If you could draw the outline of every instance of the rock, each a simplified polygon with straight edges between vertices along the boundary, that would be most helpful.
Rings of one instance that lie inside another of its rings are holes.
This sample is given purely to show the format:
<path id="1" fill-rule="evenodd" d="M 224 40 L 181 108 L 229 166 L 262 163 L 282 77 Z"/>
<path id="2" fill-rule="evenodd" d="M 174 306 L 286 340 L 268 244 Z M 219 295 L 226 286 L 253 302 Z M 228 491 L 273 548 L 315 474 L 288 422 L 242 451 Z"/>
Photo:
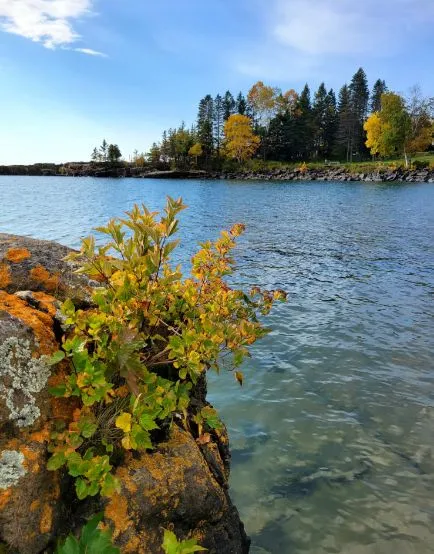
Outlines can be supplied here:
<path id="1" fill-rule="evenodd" d="M 164 528 L 173 529 L 179 538 L 195 537 L 212 554 L 246 554 L 249 549 L 249 542 L 238 514 L 228 495 L 229 459 L 228 441 L 226 431 L 214 435 L 208 444 L 199 445 L 191 434 L 174 425 L 166 442 L 158 444 L 152 452 L 125 456 L 115 470 L 121 481 L 121 491 L 108 501 L 92 499 L 80 502 L 76 499 L 71 478 L 60 472 L 48 472 L 46 466 L 49 456 L 47 448 L 53 423 L 60 420 L 69 423 L 77 406 L 76 400 L 56 399 L 49 394 L 48 388 L 55 385 L 70 370 L 68 362 L 63 361 L 55 367 L 48 365 L 48 357 L 58 350 L 63 334 L 57 315 L 59 301 L 71 297 L 85 309 L 89 306 L 91 289 L 96 283 L 74 273 L 74 265 L 62 260 L 71 250 L 56 243 L 8 235 L 0 235 L 0 553 L 4 544 L 12 554 L 33 554 L 52 553 L 56 540 L 72 531 L 78 533 L 88 517 L 102 509 L 105 514 L 104 524 L 113 530 L 114 538 L 122 553 L 143 554 L 160 554 Z M 206 383 L 204 379 L 195 386 L 193 401 L 203 406 L 206 396 Z"/>

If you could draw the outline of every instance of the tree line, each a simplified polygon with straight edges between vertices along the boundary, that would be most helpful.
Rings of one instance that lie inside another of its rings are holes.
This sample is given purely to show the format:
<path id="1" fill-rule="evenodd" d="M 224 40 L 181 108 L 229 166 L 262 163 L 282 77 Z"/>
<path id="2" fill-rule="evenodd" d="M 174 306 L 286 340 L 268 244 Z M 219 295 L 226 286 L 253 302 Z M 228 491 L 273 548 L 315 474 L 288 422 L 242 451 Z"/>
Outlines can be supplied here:
<path id="1" fill-rule="evenodd" d="M 109 163 L 113 164 L 119 162 L 122 156 L 121 152 L 117 144 L 108 144 L 106 140 L 104 139 L 100 147 L 95 147 L 91 155 L 91 161 L 97 163 Z"/>
<path id="2" fill-rule="evenodd" d="M 240 121 L 233 121 L 234 116 L 243 116 L 245 130 L 247 117 L 256 138 L 253 142 L 250 134 L 246 137 L 248 155 L 263 159 L 288 162 L 338 160 L 350 162 L 370 159 L 371 155 L 390 156 L 401 155 L 402 142 L 387 139 L 387 148 L 372 148 L 367 136 L 368 117 L 382 112 L 383 98 L 399 97 L 401 108 L 407 112 L 406 137 L 411 136 L 407 126 L 413 128 L 413 138 L 404 141 L 424 151 L 431 143 L 433 114 L 432 99 L 426 99 L 415 89 L 408 99 L 389 91 L 385 81 L 378 78 L 370 91 L 367 77 L 363 68 L 359 68 L 348 84 L 344 84 L 337 94 L 322 82 L 313 95 L 307 83 L 299 93 L 293 89 L 284 92 L 278 88 L 266 85 L 261 80 L 254 84 L 246 95 L 241 92 L 235 96 L 229 91 L 214 97 L 209 94 L 200 100 L 196 123 L 188 129 L 184 123 L 178 127 L 164 131 L 160 141 L 153 144 L 149 154 L 140 156 L 154 165 L 171 163 L 175 167 L 196 166 L 204 167 L 217 166 L 227 157 L 241 159 L 231 146 L 226 133 L 229 122 L 232 129 L 240 129 Z M 236 139 L 239 145 L 243 142 L 241 130 Z M 416 113 L 422 106 L 424 114 Z M 425 136 L 423 141 L 420 137 L 420 131 Z M 385 124 L 382 131 L 389 127 Z M 232 132 L 232 147 L 234 139 Z"/>

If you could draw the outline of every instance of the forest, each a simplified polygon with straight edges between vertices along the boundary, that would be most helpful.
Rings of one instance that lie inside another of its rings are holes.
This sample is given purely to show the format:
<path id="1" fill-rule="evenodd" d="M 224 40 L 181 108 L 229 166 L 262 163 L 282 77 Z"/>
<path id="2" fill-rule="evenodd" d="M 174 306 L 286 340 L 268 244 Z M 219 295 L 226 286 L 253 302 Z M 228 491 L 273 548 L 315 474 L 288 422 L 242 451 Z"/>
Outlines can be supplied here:
<path id="1" fill-rule="evenodd" d="M 247 94 L 226 92 L 215 96 L 209 94 L 200 100 L 196 121 L 190 128 L 184 124 L 164 131 L 161 140 L 154 142 L 149 152 L 143 153 L 135 151 L 131 161 L 136 165 L 148 165 L 156 167 L 221 169 L 232 162 L 242 163 L 253 157 L 263 160 L 298 163 L 312 161 L 322 163 L 332 160 L 352 162 L 384 158 L 404 158 L 407 164 L 413 153 L 433 149 L 434 98 L 423 97 L 419 86 L 414 86 L 406 97 L 389 90 L 385 80 L 378 78 L 370 91 L 367 75 L 363 68 L 359 68 L 348 84 L 344 84 L 337 93 L 322 82 L 313 94 L 307 83 L 299 93 L 293 89 L 285 91 L 259 81 L 252 86 Z"/>

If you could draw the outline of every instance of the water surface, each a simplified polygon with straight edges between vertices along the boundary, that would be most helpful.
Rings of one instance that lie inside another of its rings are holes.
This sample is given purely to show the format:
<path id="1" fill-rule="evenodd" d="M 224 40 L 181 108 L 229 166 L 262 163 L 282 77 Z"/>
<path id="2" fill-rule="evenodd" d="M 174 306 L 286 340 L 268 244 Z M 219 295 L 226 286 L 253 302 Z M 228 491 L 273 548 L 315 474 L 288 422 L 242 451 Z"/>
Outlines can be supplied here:
<path id="1" fill-rule="evenodd" d="M 289 303 L 277 307 L 267 321 L 274 331 L 253 349 L 253 358 L 245 369 L 245 386 L 241 390 L 229 374 L 211 379 L 210 396 L 229 427 L 233 456 L 231 484 L 233 497 L 252 540 L 254 554 L 386 554 L 433 553 L 434 547 L 434 186 L 427 184 L 307 183 L 236 182 L 0 177 L 0 231 L 52 239 L 74 247 L 96 226 L 142 202 L 155 209 L 162 208 L 166 194 L 183 197 L 190 209 L 182 214 L 182 260 L 186 262 L 199 241 L 216 237 L 220 229 L 242 221 L 248 227 L 237 249 L 240 282 L 246 286 L 253 284 L 287 289 Z"/>

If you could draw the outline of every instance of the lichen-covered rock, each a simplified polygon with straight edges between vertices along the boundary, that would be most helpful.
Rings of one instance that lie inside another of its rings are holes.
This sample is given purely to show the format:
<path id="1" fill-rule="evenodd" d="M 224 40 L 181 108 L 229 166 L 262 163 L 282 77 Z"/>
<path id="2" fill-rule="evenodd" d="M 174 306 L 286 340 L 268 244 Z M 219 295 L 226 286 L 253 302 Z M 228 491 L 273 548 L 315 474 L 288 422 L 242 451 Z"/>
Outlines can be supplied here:
<path id="1" fill-rule="evenodd" d="M 63 300 L 68 297 L 72 298 L 76 304 L 81 304 L 89 301 L 89 292 L 94 283 L 84 276 L 74 273 L 75 265 L 70 262 L 63 260 L 72 250 L 55 242 L 38 240 L 30 238 L 4 234 L 0 234 L 0 289 L 13 294 L 18 291 L 38 291 L 54 295 L 58 299 Z"/>
<path id="2" fill-rule="evenodd" d="M 69 422 L 76 407 L 75 400 L 67 402 L 53 398 L 47 388 L 55 385 L 70 368 L 65 360 L 54 368 L 48 364 L 48 359 L 59 347 L 63 335 L 58 315 L 59 300 L 69 297 L 84 308 L 89 305 L 91 288 L 95 283 L 73 273 L 74 266 L 62 260 L 71 250 L 55 243 L 0 234 L 0 551 L 4 544 L 9 554 L 39 554 L 52 553 L 57 539 L 71 531 L 79 532 L 87 516 L 100 510 L 105 512 L 104 525 L 111 528 L 116 542 L 122 553 L 143 554 L 162 554 L 163 528 L 173 529 L 179 538 L 195 537 L 212 554 L 243 554 L 248 552 L 249 544 L 237 512 L 228 495 L 229 460 L 227 434 L 215 434 L 207 444 L 198 444 L 190 433 L 173 426 L 169 440 L 158 445 L 154 451 L 141 454 L 128 454 L 115 471 L 121 482 L 121 491 L 108 502 L 90 500 L 77 502 L 71 479 L 66 474 L 46 471 L 51 425 L 60 419 Z M 205 402 L 206 384 L 204 380 L 195 387 L 194 401 L 201 405 Z"/>
<path id="3" fill-rule="evenodd" d="M 190 434 L 174 426 L 168 441 L 159 445 L 155 451 L 135 457 L 130 455 L 118 469 L 117 474 L 122 484 L 122 490 L 111 499 L 105 507 L 106 520 L 113 530 L 113 535 L 123 552 L 142 554 L 161 552 L 163 528 L 171 528 L 179 538 L 195 537 L 212 554 L 240 554 L 248 552 L 248 542 L 237 512 L 232 505 L 228 495 L 224 463 L 217 449 L 209 448 L 217 472 L 208 464 L 199 446 Z"/>

